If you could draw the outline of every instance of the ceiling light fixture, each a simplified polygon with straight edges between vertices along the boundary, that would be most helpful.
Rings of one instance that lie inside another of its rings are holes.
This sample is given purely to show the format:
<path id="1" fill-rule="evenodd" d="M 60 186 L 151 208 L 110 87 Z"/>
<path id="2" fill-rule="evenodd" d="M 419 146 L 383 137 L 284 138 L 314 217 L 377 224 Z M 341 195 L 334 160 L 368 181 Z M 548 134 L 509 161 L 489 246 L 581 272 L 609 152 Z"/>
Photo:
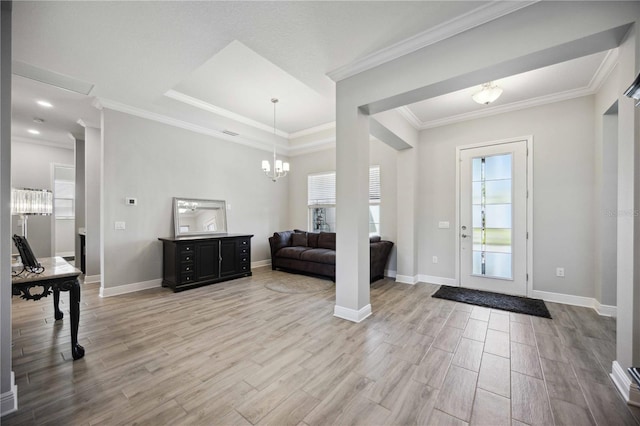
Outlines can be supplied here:
<path id="1" fill-rule="evenodd" d="M 40 131 L 33 129 L 27 129 L 28 133 L 35 135 L 39 135 L 40 133 Z"/>
<path id="2" fill-rule="evenodd" d="M 34 122 L 38 124 L 42 124 L 46 121 L 43 119 L 38 117 L 34 117 L 33 119 L 33 123 Z"/>
<path id="3" fill-rule="evenodd" d="M 46 108 L 50 108 L 54 106 L 50 103 L 50 102 L 42 100 L 38 100 L 37 103 L 39 105 Z"/>
<path id="4" fill-rule="evenodd" d="M 288 162 L 282 162 L 282 160 L 277 160 L 276 155 L 276 143 L 274 139 L 273 158 L 273 170 L 269 160 L 262 160 L 262 169 L 266 176 L 270 178 L 274 183 L 280 178 L 286 176 L 290 169 Z M 273 122 L 274 132 L 274 136 L 276 136 L 276 104 L 280 101 L 276 98 L 272 98 L 271 101 L 273 103 L 274 111 L 274 118 Z"/>
<path id="5" fill-rule="evenodd" d="M 499 98 L 503 91 L 504 90 L 491 82 L 487 83 L 483 84 L 481 90 L 472 95 L 472 99 L 479 104 L 487 105 L 493 102 Z"/>

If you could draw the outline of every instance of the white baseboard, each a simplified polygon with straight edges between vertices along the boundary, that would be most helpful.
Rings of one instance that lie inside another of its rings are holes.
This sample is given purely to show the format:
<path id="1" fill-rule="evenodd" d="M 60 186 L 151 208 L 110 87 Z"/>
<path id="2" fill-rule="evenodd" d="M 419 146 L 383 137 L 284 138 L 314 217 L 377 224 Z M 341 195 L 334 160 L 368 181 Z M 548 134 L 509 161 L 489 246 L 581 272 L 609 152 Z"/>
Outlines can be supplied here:
<path id="1" fill-rule="evenodd" d="M 10 379 L 11 383 L 11 389 L 8 391 L 0 394 L 0 417 L 13 412 L 17 411 L 18 407 L 18 399 L 17 386 L 15 382 L 15 375 L 12 370 Z"/>
<path id="2" fill-rule="evenodd" d="M 361 322 L 372 314 L 371 305 L 369 304 L 358 310 L 353 309 L 335 305 L 334 310 L 334 316 L 357 323 Z"/>
<path id="3" fill-rule="evenodd" d="M 97 275 L 85 275 L 84 282 L 86 284 L 96 283 L 100 283 L 101 281 L 101 274 Z"/>
<path id="4" fill-rule="evenodd" d="M 615 359 L 612 363 L 612 371 L 610 375 L 611 378 L 627 404 L 640 407 L 640 391 L 636 383 L 632 382 L 625 370 Z"/>
<path id="5" fill-rule="evenodd" d="M 397 271 L 393 270 L 388 270 L 388 269 L 384 271 L 384 276 L 387 277 L 392 278 L 396 278 L 397 276 Z"/>
<path id="6" fill-rule="evenodd" d="M 396 282 L 414 285 L 418 283 L 419 280 L 417 275 L 413 276 L 403 275 L 397 274 L 395 277 Z"/>
<path id="7" fill-rule="evenodd" d="M 153 288 L 161 287 L 162 283 L 162 279 L 155 279 L 147 281 L 106 288 L 101 286 L 99 295 L 102 297 L 108 297 L 130 293 Z"/>
<path id="8" fill-rule="evenodd" d="M 251 268 L 257 268 L 271 265 L 271 259 L 265 259 L 267 260 L 263 260 L 252 262 L 251 263 Z"/>
<path id="9" fill-rule="evenodd" d="M 594 298 L 571 295 L 537 290 L 533 290 L 531 296 L 533 298 L 543 299 L 545 301 L 592 308 L 600 315 L 605 316 L 617 316 L 617 307 L 608 305 L 602 305 Z"/>
<path id="10" fill-rule="evenodd" d="M 56 255 L 54 256 L 65 257 L 75 256 L 75 251 L 70 251 L 68 252 L 62 252 L 56 253 Z"/>
<path id="11" fill-rule="evenodd" d="M 460 286 L 455 278 L 449 278 L 441 277 L 426 275 L 418 275 L 419 282 L 429 283 L 431 284 L 451 286 L 455 287 Z"/>

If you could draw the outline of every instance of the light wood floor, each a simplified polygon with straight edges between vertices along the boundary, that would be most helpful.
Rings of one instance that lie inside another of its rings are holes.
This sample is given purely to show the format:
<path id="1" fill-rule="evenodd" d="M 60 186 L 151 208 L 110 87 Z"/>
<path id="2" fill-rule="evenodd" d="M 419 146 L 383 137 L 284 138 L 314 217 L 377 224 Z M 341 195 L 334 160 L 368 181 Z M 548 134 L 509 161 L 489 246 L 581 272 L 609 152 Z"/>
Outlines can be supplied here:
<path id="1" fill-rule="evenodd" d="M 2 418 L 2 425 L 27 424 L 148 424 L 152 425 L 225 424 L 321 425 L 452 424 L 518 425 L 525 424 L 615 425 L 636 424 L 634 415 L 615 391 L 608 374 L 615 352 L 615 320 L 601 317 L 589 309 L 548 303 L 553 321 L 430 298 L 438 286 L 423 284 L 412 286 L 381 279 L 371 287 L 373 315 L 359 325 L 333 317 L 334 298 L 333 289 L 315 293 L 285 294 L 264 288 L 269 282 L 311 280 L 315 279 L 261 268 L 253 271 L 255 276 L 174 294 L 165 288 L 101 299 L 96 284 L 83 286 L 79 340 L 86 350 L 86 357 L 74 362 L 70 357 L 68 320 L 54 322 L 51 298 L 35 302 L 13 298 L 13 365 L 18 385 L 19 411 Z M 61 302 L 68 302 L 67 294 L 63 293 Z"/>

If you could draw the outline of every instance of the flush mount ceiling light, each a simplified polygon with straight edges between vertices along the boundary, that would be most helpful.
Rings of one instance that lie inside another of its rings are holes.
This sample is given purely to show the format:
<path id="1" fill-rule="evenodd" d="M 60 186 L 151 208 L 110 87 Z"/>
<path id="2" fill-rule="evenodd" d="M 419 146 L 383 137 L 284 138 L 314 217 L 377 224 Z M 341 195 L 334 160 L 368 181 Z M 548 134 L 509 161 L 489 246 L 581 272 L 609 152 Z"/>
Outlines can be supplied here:
<path id="1" fill-rule="evenodd" d="M 276 155 L 276 144 L 274 139 L 273 158 L 273 167 L 268 160 L 262 160 L 262 169 L 266 176 L 270 178 L 274 183 L 280 178 L 286 176 L 290 169 L 288 162 L 282 162 L 282 160 L 277 160 Z M 274 132 L 274 136 L 276 136 L 276 105 L 278 102 L 278 98 L 272 98 L 271 101 L 273 103 L 274 111 L 274 118 L 273 122 Z"/>
<path id="2" fill-rule="evenodd" d="M 481 90 L 472 95 L 472 99 L 479 104 L 487 105 L 493 102 L 499 98 L 503 91 L 504 90 L 491 82 L 487 83 L 483 84 Z"/>
<path id="3" fill-rule="evenodd" d="M 44 100 L 38 100 L 37 103 L 39 105 L 46 108 L 50 108 L 54 106 L 49 102 Z"/>
<path id="4" fill-rule="evenodd" d="M 41 133 L 37 130 L 33 129 L 27 129 L 28 133 L 35 135 L 39 135 Z"/>

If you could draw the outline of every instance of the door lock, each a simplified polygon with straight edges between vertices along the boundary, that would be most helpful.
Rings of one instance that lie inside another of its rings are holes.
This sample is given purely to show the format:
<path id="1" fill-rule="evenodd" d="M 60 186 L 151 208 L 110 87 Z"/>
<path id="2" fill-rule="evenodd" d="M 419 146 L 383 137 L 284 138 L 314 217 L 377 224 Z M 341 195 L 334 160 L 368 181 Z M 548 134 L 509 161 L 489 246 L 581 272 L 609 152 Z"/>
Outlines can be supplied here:
<path id="1" fill-rule="evenodd" d="M 461 234 L 462 239 L 463 238 L 466 238 L 470 235 L 462 234 Z"/>

